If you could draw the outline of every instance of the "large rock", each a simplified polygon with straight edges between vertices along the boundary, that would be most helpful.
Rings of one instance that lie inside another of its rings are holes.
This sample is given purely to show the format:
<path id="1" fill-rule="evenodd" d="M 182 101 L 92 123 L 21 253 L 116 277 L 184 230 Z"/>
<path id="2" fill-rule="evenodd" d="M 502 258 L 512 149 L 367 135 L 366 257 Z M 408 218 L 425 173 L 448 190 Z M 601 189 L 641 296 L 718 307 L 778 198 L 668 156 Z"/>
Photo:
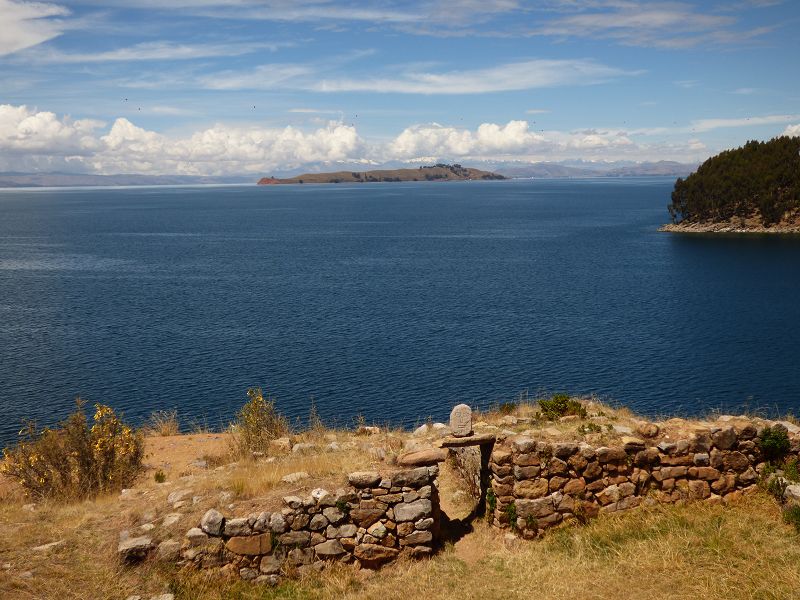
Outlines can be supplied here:
<path id="1" fill-rule="evenodd" d="M 160 543 L 157 548 L 157 555 L 160 560 L 165 561 L 170 561 L 177 560 L 180 554 L 181 544 L 178 540 L 165 540 Z"/>
<path id="2" fill-rule="evenodd" d="M 210 509 L 203 516 L 200 524 L 203 531 L 209 535 L 218 536 L 222 535 L 224 524 L 224 516 L 218 511 L 214 509 Z"/>
<path id="3" fill-rule="evenodd" d="M 400 466 L 423 466 L 436 464 L 443 461 L 447 458 L 447 450 L 436 448 L 431 448 L 405 453 L 399 456 L 397 460 Z"/>
<path id="4" fill-rule="evenodd" d="M 393 486 L 401 487 L 406 486 L 418 488 L 430 482 L 431 476 L 428 467 L 420 467 L 413 469 L 399 472 L 392 474 L 392 479 L 391 481 Z"/>
<path id="5" fill-rule="evenodd" d="M 332 539 L 315 546 L 314 550 L 317 556 L 321 559 L 329 559 L 338 557 L 342 555 L 346 552 L 340 541 L 337 539 Z"/>
<path id="6" fill-rule="evenodd" d="M 353 487 L 360 488 L 375 487 L 381 480 L 381 476 L 378 472 L 370 471 L 361 471 L 348 474 L 348 481 Z"/>
<path id="7" fill-rule="evenodd" d="M 359 544 L 354 549 L 354 555 L 361 563 L 362 567 L 374 568 L 383 564 L 396 558 L 399 552 L 398 550 L 375 544 Z"/>
<path id="8" fill-rule="evenodd" d="M 252 532 L 247 518 L 236 518 L 234 519 L 229 519 L 225 521 L 223 529 L 223 535 L 227 537 L 242 536 L 248 535 Z"/>
<path id="9" fill-rule="evenodd" d="M 464 437 L 471 436 L 473 432 L 472 421 L 472 412 L 470 407 L 465 404 L 459 404 L 452 409 L 450 417 L 450 423 L 451 435 L 454 437 Z"/>
<path id="10" fill-rule="evenodd" d="M 280 536 L 279 539 L 280 543 L 286 546 L 305 547 L 309 545 L 311 537 L 311 534 L 307 531 L 291 531 Z"/>
<path id="11" fill-rule="evenodd" d="M 800 484 L 795 484 L 793 485 L 788 485 L 784 492 L 784 498 L 787 502 L 791 502 L 794 504 L 800 504 Z"/>
<path id="12" fill-rule="evenodd" d="M 298 472 L 294 472 L 283 476 L 280 481 L 291 485 L 299 483 L 301 481 L 310 477 L 308 473 L 304 471 L 300 471 Z"/>
<path id="13" fill-rule="evenodd" d="M 226 542 L 226 547 L 229 551 L 239 555 L 252 556 L 265 554 L 271 551 L 272 545 L 272 539 L 271 534 L 259 534 L 261 535 L 232 537 Z"/>
<path id="14" fill-rule="evenodd" d="M 732 448 L 735 444 L 737 440 L 735 429 L 732 427 L 727 427 L 717 430 L 711 435 L 714 446 L 721 450 L 727 450 Z"/>
<path id="15" fill-rule="evenodd" d="M 429 499 L 418 499 L 413 502 L 407 503 L 401 503 L 394 506 L 395 521 L 399 522 L 416 521 L 422 518 L 430 516 L 432 509 L 432 505 Z"/>
<path id="16" fill-rule="evenodd" d="M 121 559 L 126 562 L 135 562 L 144 559 L 154 549 L 154 545 L 150 537 L 143 536 L 139 537 L 129 538 L 119 542 L 118 549 L 118 554 Z"/>
<path id="17" fill-rule="evenodd" d="M 350 517 L 353 522 L 360 527 L 366 528 L 378 521 L 385 515 L 385 511 L 383 509 L 373 508 L 358 508 L 350 511 Z"/>

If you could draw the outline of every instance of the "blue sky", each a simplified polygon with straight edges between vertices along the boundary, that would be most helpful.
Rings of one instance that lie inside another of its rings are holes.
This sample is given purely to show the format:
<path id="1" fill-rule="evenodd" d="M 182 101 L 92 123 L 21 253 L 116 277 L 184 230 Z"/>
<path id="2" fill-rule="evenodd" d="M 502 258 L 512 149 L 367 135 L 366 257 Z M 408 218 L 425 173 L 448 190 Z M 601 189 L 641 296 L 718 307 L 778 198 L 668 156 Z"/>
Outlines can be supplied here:
<path id="1" fill-rule="evenodd" d="M 105 173 L 245 174 L 352 163 L 419 162 L 442 159 L 462 161 L 667 160 L 696 161 L 751 139 L 767 139 L 784 133 L 800 135 L 800 4 L 794 0 L 730 0 L 726 2 L 648 2 L 637 0 L 548 0 L 533 3 L 508 0 L 339 2 L 322 0 L 147 0 L 136 2 L 35 2 L 0 0 L 0 170 L 64 170 Z"/>

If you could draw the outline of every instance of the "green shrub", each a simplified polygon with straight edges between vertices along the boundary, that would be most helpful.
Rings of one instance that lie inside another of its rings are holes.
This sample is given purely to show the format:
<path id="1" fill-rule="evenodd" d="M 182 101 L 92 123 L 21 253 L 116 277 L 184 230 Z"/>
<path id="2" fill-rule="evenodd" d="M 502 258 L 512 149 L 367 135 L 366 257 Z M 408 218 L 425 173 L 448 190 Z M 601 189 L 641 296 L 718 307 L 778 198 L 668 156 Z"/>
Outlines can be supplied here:
<path id="1" fill-rule="evenodd" d="M 154 478 L 155 482 L 160 484 L 165 482 L 166 480 L 166 475 L 163 470 L 159 469 L 154 474 Z"/>
<path id="2" fill-rule="evenodd" d="M 800 534 L 800 506 L 795 505 L 791 505 L 784 510 L 783 515 L 784 521 L 788 524 L 793 525 L 796 531 Z"/>
<path id="3" fill-rule="evenodd" d="M 765 459 L 770 462 L 778 463 L 782 461 L 790 449 L 790 443 L 786 429 L 780 425 L 764 428 L 761 434 L 759 446 Z"/>
<path id="4" fill-rule="evenodd" d="M 20 433 L 21 438 L 17 445 L 3 450 L 4 459 L 0 472 L 18 481 L 30 496 L 41 498 L 78 499 L 93 497 L 103 492 L 116 491 L 130 485 L 141 471 L 144 448 L 142 435 L 123 423 L 110 407 L 96 403 L 91 426 L 84 410 L 84 402 L 78 398 L 76 411 L 55 428 L 46 428 L 37 434 L 35 424 L 29 423 Z"/>
<path id="5" fill-rule="evenodd" d="M 278 438 L 288 435 L 290 430 L 288 420 L 277 412 L 272 398 L 265 398 L 260 388 L 250 388 L 247 393 L 249 399 L 240 410 L 231 428 L 231 449 L 233 454 L 240 457 L 249 457 L 254 452 L 268 453 L 270 442 Z"/>
<path id="6" fill-rule="evenodd" d="M 588 412 L 579 401 L 571 398 L 566 394 L 555 394 L 549 399 L 540 399 L 538 402 L 543 417 L 549 420 L 556 420 L 563 416 L 572 415 L 576 415 L 582 418 L 586 418 Z"/>

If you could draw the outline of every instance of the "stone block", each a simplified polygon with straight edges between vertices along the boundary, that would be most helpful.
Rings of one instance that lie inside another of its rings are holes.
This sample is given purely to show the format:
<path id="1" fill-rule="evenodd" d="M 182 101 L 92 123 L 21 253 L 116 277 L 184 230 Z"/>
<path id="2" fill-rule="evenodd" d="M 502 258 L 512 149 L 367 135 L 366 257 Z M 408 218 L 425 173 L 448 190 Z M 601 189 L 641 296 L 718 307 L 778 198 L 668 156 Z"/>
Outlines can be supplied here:
<path id="1" fill-rule="evenodd" d="M 467 404 L 458 404 L 452 410 L 450 416 L 450 423 L 451 435 L 454 437 L 467 437 L 473 435 L 472 416 L 472 410 Z"/>

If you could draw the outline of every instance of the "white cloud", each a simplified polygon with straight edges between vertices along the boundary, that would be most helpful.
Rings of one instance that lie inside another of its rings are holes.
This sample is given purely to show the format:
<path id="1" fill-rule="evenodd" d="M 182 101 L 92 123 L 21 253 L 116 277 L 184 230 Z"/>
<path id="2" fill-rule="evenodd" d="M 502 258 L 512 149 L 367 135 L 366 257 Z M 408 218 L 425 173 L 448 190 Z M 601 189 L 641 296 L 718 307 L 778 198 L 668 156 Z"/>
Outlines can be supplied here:
<path id="1" fill-rule="evenodd" d="M 0 105 L 0 149 L 4 152 L 33 153 L 42 152 L 63 155 L 88 155 L 99 147 L 94 131 L 103 126 L 102 122 L 90 119 L 73 120 L 68 117 L 58 118 L 53 112 L 39 112 L 24 106 Z"/>
<path id="2" fill-rule="evenodd" d="M 273 42 L 214 44 L 181 44 L 165 41 L 146 42 L 127 47 L 107 51 L 91 53 L 66 53 L 50 49 L 45 51 L 39 50 L 29 52 L 24 55 L 25 61 L 35 61 L 41 63 L 87 63 L 139 61 L 188 60 L 226 56 L 239 56 L 263 50 L 275 51 L 281 48 L 295 46 L 292 42 Z"/>
<path id="3" fill-rule="evenodd" d="M 420 125 L 407 128 L 396 137 L 386 148 L 386 159 L 410 160 L 419 157 L 466 157 L 483 159 L 490 158 L 495 159 L 521 157 L 541 159 L 550 156 L 579 156 L 583 153 L 594 153 L 600 151 L 623 151 L 636 146 L 625 131 L 591 129 L 568 132 L 550 131 L 543 132 L 531 131 L 528 121 L 516 120 L 503 125 L 488 123 L 481 124 L 475 131 L 436 124 Z"/>
<path id="4" fill-rule="evenodd" d="M 633 0 L 599 1 L 557 1 L 558 8 L 571 14 L 549 20 L 543 25 L 530 31 L 529 34 L 568 38 L 573 37 L 596 39 L 610 39 L 625 45 L 670 48 L 685 48 L 706 44 L 739 44 L 747 40 L 764 35 L 773 29 L 770 25 L 741 30 L 736 17 L 716 11 L 700 12 L 688 4 L 675 2 L 645 2 Z"/>
<path id="5" fill-rule="evenodd" d="M 41 2 L 27 2 L 16 0 L 0 0 L 0 56 L 10 54 L 42 43 L 59 36 L 63 31 L 62 21 L 53 17 L 64 17 L 69 15 L 70 11 L 63 7 L 53 4 Z"/>
<path id="6" fill-rule="evenodd" d="M 794 137 L 795 136 L 800 137 L 800 124 L 791 125 L 787 126 L 782 135 Z"/>
<path id="7" fill-rule="evenodd" d="M 474 94 L 564 86 L 597 84 L 621 77 L 641 74 L 643 71 L 627 71 L 586 59 L 555 60 L 535 59 L 526 61 L 502 64 L 490 68 L 436 72 L 398 68 L 398 72 L 391 77 L 324 77 L 318 67 L 310 64 L 280 64 L 264 65 L 247 72 L 225 72 L 204 76 L 199 82 L 210 89 L 295 89 L 319 92 L 364 92 L 418 94 Z"/>
<path id="8" fill-rule="evenodd" d="M 710 153 L 701 140 L 694 138 L 681 142 L 644 143 L 634 131 L 594 128 L 569 131 L 535 131 L 527 120 L 513 120 L 504 124 L 484 123 L 473 129 L 462 128 L 432 123 L 408 127 L 389 140 L 368 142 L 361 138 L 354 126 L 332 120 L 311 131 L 294 127 L 272 128 L 260 126 L 218 124 L 184 136 L 170 136 L 141 127 L 124 118 L 117 118 L 110 127 L 98 121 L 65 117 L 23 106 L 0 105 L 0 170 L 34 171 L 66 169 L 105 174 L 122 173 L 212 175 L 252 173 L 260 174 L 324 163 L 379 161 L 416 161 L 433 159 L 542 161 L 580 158 L 606 160 L 650 160 L 667 159 L 687 161 L 705 158 Z"/>
<path id="9" fill-rule="evenodd" d="M 699 132 L 704 132 L 722 128 L 733 128 L 786 123 L 800 119 L 800 115 L 796 114 L 786 115 L 776 115 L 758 116 L 739 118 L 720 118 L 704 119 L 692 121 L 691 125 L 692 131 Z"/>

